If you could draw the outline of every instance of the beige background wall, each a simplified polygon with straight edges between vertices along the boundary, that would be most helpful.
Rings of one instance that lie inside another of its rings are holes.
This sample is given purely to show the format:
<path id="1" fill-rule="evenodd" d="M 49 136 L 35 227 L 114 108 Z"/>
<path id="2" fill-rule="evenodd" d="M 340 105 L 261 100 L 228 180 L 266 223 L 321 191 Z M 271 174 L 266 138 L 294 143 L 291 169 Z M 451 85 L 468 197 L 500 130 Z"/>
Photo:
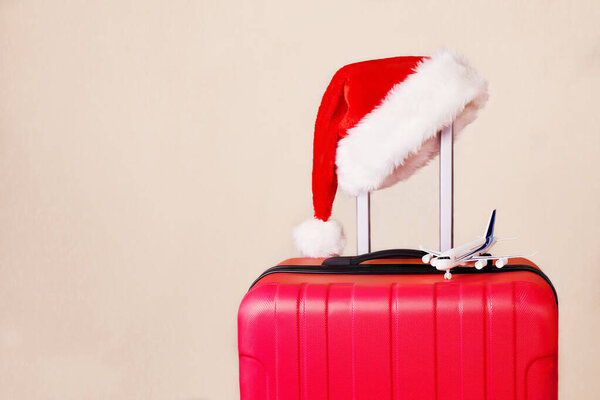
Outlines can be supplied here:
<path id="1" fill-rule="evenodd" d="M 600 352 L 599 181 L 600 3 L 596 1 L 278 1 L 55 1 L 1 0 L 0 5 L 0 399 L 233 399 L 237 398 L 236 308 L 249 284 L 262 270 L 294 254 L 289 231 L 311 213 L 309 189 L 313 122 L 322 93 L 336 68 L 357 60 L 405 54 L 429 54 L 442 44 L 463 52 L 490 82 L 491 98 L 487 108 L 463 136 L 456 148 L 456 240 L 467 240 L 480 233 L 491 208 L 499 208 L 498 234 L 520 238 L 497 251 L 518 252 L 539 251 L 534 258 L 554 281 L 561 300 L 560 394 L 562 399 L 595 399 L 600 391 Z M 431 164 L 407 183 L 374 195 L 373 241 L 376 248 L 436 245 L 437 163 Z M 351 242 L 345 252 L 354 253 L 353 200 L 340 196 L 333 214 L 344 223 Z"/>

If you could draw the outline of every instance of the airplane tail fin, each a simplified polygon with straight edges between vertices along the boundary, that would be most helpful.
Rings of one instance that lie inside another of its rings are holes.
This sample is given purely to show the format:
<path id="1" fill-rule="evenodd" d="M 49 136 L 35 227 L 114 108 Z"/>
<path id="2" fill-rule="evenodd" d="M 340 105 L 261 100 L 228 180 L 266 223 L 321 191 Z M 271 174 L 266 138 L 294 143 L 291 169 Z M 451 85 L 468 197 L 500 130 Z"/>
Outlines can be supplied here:
<path id="1" fill-rule="evenodd" d="M 496 214 L 496 210 L 494 209 L 491 214 L 486 231 L 485 236 L 487 238 L 492 238 L 493 236 L 495 224 Z"/>

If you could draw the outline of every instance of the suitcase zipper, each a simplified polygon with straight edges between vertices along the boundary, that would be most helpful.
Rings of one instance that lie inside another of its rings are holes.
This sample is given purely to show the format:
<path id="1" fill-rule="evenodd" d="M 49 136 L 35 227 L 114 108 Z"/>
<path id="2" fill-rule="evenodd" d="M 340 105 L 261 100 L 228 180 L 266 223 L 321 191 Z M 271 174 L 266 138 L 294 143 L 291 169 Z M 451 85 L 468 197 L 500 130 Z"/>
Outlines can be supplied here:
<path id="1" fill-rule="evenodd" d="M 281 265 L 270 268 L 261 274 L 252 284 L 249 289 L 255 286 L 263 277 L 276 273 L 319 274 L 346 275 L 443 275 L 445 271 L 439 271 L 430 266 L 419 264 L 369 264 L 365 265 L 347 265 L 339 266 L 309 265 L 295 266 Z M 492 273 L 515 272 L 525 271 L 535 273 L 547 282 L 553 292 L 558 307 L 558 298 L 556 290 L 549 278 L 540 269 L 527 265 L 507 265 L 500 269 L 495 267 L 491 262 L 482 269 L 478 270 L 473 267 L 467 267 L 453 268 L 452 274 L 469 274 Z"/>

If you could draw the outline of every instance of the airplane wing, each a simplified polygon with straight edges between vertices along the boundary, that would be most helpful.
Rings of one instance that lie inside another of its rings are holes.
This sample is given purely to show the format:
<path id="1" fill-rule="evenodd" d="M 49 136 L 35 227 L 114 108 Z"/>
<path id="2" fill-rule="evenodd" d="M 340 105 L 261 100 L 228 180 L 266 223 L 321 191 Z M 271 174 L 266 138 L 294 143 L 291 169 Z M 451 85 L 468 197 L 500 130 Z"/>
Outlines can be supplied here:
<path id="1" fill-rule="evenodd" d="M 489 260 L 503 259 L 520 258 L 527 258 L 532 256 L 534 254 L 531 254 L 527 255 L 520 255 L 500 256 L 476 256 L 467 258 L 465 261 Z"/>
<path id="2" fill-rule="evenodd" d="M 422 246 L 420 246 L 420 250 L 427 252 L 429 254 L 433 255 L 437 257 L 441 255 L 441 253 L 436 251 L 425 248 Z"/>

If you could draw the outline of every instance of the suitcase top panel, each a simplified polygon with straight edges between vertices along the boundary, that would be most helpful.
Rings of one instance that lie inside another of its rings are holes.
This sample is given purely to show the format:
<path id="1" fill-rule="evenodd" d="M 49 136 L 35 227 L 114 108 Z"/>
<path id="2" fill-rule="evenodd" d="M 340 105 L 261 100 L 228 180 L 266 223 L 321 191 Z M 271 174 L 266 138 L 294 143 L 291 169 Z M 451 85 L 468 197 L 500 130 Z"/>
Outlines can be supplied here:
<path id="1" fill-rule="evenodd" d="M 555 289 L 549 278 L 530 260 L 523 258 L 511 259 L 508 264 L 502 268 L 497 268 L 490 262 L 482 270 L 477 270 L 473 267 L 457 267 L 452 270 L 453 277 L 450 281 L 443 278 L 444 271 L 439 271 L 418 259 L 384 259 L 370 260 L 360 264 L 338 265 L 322 265 L 328 259 L 321 258 L 293 258 L 285 261 L 274 267 L 267 270 L 256 279 L 250 289 L 263 284 L 275 282 L 292 284 L 313 283 L 327 284 L 332 283 L 349 283 L 373 285 L 387 285 L 400 282 L 409 284 L 468 283 L 485 283 L 522 281 L 533 282 L 547 288 L 552 292 L 556 305 L 558 305 L 558 297 Z"/>

